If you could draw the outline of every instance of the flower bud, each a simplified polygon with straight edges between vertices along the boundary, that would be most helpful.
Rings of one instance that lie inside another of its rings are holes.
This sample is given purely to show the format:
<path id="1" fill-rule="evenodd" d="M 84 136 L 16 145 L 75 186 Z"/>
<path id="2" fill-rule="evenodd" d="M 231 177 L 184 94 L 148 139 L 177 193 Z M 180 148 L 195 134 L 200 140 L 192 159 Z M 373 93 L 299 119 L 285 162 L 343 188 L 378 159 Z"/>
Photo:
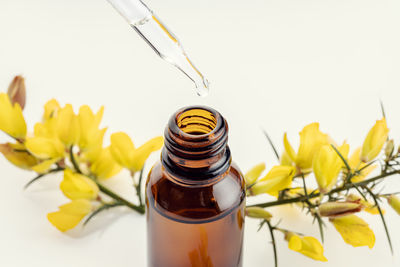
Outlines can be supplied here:
<path id="1" fill-rule="evenodd" d="M 386 143 L 385 149 L 385 153 L 386 159 L 390 159 L 394 151 L 394 141 L 395 140 L 391 139 Z"/>
<path id="2" fill-rule="evenodd" d="M 258 207 L 247 207 L 245 213 L 246 211 L 246 216 L 253 218 L 257 218 L 264 219 L 269 221 L 272 217 L 272 214 L 265 210 L 265 209 Z"/>
<path id="3" fill-rule="evenodd" d="M 383 118 L 382 120 L 378 120 L 368 133 L 367 136 L 364 141 L 361 154 L 361 160 L 365 163 L 369 162 L 376 158 L 382 149 L 388 137 L 388 134 L 389 130 L 387 127 L 386 120 Z"/>
<path id="4" fill-rule="evenodd" d="M 16 76 L 10 84 L 7 92 L 12 104 L 18 103 L 23 111 L 26 101 L 26 92 L 25 81 L 23 77 L 21 76 Z"/>
<path id="5" fill-rule="evenodd" d="M 393 209 L 400 215 L 400 199 L 399 197 L 395 195 L 392 195 L 388 197 L 388 202 Z"/>
<path id="6" fill-rule="evenodd" d="M 359 201 L 355 201 L 353 202 L 328 202 L 324 203 L 319 206 L 319 214 L 324 217 L 339 217 L 349 215 L 354 213 L 359 212 L 362 210 L 363 206 Z"/>

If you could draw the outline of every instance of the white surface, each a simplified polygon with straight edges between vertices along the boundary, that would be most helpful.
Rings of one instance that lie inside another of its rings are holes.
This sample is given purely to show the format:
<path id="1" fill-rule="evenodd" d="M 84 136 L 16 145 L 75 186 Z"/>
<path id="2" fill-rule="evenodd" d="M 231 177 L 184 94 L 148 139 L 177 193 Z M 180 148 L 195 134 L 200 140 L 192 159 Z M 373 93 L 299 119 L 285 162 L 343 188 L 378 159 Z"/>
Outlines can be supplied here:
<path id="1" fill-rule="evenodd" d="M 400 6 L 399 1 L 341 0 L 284 0 L 278 1 L 256 0 L 242 1 L 226 0 L 212 1 L 151 0 L 146 2 L 180 38 L 193 61 L 208 77 L 212 84 L 211 95 L 203 99 L 196 97 L 190 81 L 175 69 L 157 57 L 105 0 L 1 0 L 0 5 L 0 89 L 5 90 L 13 75 L 21 73 L 27 78 L 28 104 L 25 113 L 31 126 L 40 118 L 43 104 L 52 97 L 75 105 L 88 104 L 95 108 L 104 104 L 106 108 L 103 125 L 109 125 L 109 132 L 120 130 L 127 131 L 138 144 L 162 132 L 169 117 L 176 109 L 185 105 L 204 104 L 214 107 L 223 113 L 230 123 L 230 144 L 235 161 L 245 170 L 261 161 L 266 161 L 270 168 L 276 162 L 259 127 L 265 128 L 281 149 L 282 132 L 287 131 L 294 144 L 298 141 L 297 132 L 308 122 L 319 121 L 323 130 L 330 133 L 338 142 L 346 139 L 354 147 L 360 145 L 367 131 L 380 116 L 379 98 L 385 103 L 392 137 L 400 141 L 400 120 L 399 90 L 400 55 L 399 18 Z M 23 193 L 22 186 L 34 174 L 15 169 L 1 157 L 0 198 L 0 266 L 74 266 L 78 267 L 129 266 L 145 266 L 145 218 L 122 209 L 103 215 L 85 229 L 62 235 L 46 221 L 46 214 L 67 201 L 57 189 L 60 178 L 49 177 Z M 287 244 L 278 236 L 280 266 L 400 266 L 400 217 L 388 208 L 387 217 L 395 249 L 395 257 L 390 255 L 382 226 L 378 217 L 364 216 L 376 232 L 377 240 L 375 249 L 353 248 L 345 244 L 337 233 L 329 225 L 325 249 L 329 264 L 315 262 L 287 249 Z M 257 221 L 246 220 L 245 267 L 272 266 L 272 252 L 267 231 L 256 233 Z M 273 212 L 285 218 L 285 225 L 308 234 L 318 235 L 317 227 L 308 226 L 306 218 L 289 207 Z M 122 174 L 112 182 L 133 199 L 126 174 Z M 395 177 L 386 188 L 395 191 L 400 189 L 399 177 Z M 7 140 L 2 134 L 0 140 Z"/>

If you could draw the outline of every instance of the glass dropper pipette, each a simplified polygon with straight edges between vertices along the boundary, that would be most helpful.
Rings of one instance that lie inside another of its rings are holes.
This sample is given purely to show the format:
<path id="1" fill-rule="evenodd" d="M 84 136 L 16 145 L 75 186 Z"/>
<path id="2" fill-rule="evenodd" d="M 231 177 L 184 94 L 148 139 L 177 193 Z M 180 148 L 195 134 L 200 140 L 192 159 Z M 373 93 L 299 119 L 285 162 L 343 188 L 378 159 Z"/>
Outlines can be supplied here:
<path id="1" fill-rule="evenodd" d="M 207 96 L 209 89 L 209 82 L 195 66 L 190 60 L 184 50 L 179 40 L 143 2 L 139 0 L 108 0 L 111 4 L 127 21 L 135 30 L 159 56 L 179 69 L 195 83 L 196 91 L 199 96 Z"/>

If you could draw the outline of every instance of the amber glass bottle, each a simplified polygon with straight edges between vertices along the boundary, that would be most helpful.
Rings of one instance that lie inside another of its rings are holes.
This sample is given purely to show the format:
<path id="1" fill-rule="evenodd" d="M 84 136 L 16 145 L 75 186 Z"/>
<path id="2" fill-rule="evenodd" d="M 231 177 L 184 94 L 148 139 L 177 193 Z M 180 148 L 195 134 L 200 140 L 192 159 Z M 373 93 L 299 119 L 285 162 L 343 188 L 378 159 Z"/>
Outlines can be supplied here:
<path id="1" fill-rule="evenodd" d="M 149 175 L 146 186 L 148 253 L 148 267 L 235 267 L 242 266 L 242 251 L 244 224 L 244 216 L 245 194 L 244 180 L 240 171 L 236 165 L 232 163 L 230 150 L 227 144 L 228 136 L 228 124 L 219 112 L 207 107 L 197 106 L 182 109 L 172 116 L 165 131 L 165 144 L 162 152 L 161 161 L 154 166 Z"/>

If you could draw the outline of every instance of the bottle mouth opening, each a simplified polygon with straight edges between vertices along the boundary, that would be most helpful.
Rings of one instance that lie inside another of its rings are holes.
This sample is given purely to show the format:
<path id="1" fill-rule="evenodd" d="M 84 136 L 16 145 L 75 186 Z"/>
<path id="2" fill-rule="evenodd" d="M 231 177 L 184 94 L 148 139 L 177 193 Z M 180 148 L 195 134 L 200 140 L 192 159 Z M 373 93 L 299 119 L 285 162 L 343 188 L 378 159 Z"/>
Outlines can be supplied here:
<path id="1" fill-rule="evenodd" d="M 208 135 L 216 129 L 218 121 L 216 114 L 210 110 L 202 107 L 194 107 L 182 111 L 176 118 L 176 123 L 178 127 L 183 133 L 194 136 Z"/>
<path id="2" fill-rule="evenodd" d="M 219 112 L 209 107 L 203 106 L 190 106 L 179 110 L 172 116 L 165 130 L 165 140 L 162 155 L 162 162 L 167 171 L 175 177 L 187 180 L 199 180 L 203 181 L 218 176 L 219 173 L 224 173 L 230 165 L 230 151 L 227 145 L 228 137 L 228 125 L 226 121 Z"/>

